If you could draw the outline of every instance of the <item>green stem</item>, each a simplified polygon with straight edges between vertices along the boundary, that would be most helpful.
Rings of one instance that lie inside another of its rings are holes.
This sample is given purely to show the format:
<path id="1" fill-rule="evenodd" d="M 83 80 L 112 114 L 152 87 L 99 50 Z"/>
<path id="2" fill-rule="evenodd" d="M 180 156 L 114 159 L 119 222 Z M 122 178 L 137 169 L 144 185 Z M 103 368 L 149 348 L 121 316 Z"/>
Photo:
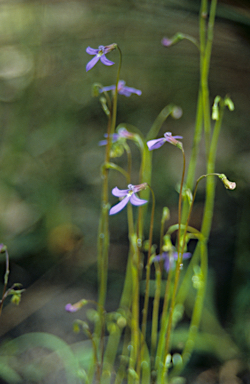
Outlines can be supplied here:
<path id="1" fill-rule="evenodd" d="M 115 92 L 114 95 L 113 101 L 112 118 L 111 130 L 110 134 L 112 135 L 114 133 L 116 125 L 117 107 L 118 86 L 120 75 L 121 68 L 122 62 L 122 53 L 118 45 L 117 44 L 117 48 L 119 52 L 119 63 L 117 75 Z"/>
<path id="2" fill-rule="evenodd" d="M 181 181 L 180 188 L 178 206 L 178 239 L 177 248 L 178 258 L 175 275 L 174 285 L 173 289 L 172 298 L 169 310 L 168 319 L 167 314 L 168 303 L 170 298 L 169 294 L 169 290 L 171 278 L 171 268 L 169 271 L 164 302 L 162 317 L 163 321 L 162 322 L 160 335 L 156 359 L 156 366 L 159 367 L 160 361 L 162 361 L 164 366 L 159 369 L 158 377 L 160 377 L 160 383 L 164 382 L 167 369 L 165 365 L 164 365 L 167 354 L 169 353 L 170 339 L 172 329 L 173 315 L 175 304 L 176 295 L 179 281 L 180 274 L 184 248 L 183 246 L 180 252 L 181 220 L 182 192 L 183 188 L 185 172 L 185 154 L 183 148 L 181 148 L 182 153 L 183 157 L 183 168 Z M 164 336 L 165 338 L 165 350 L 163 360 L 161 360 L 162 355 L 164 342 Z M 165 332 L 165 328 L 164 324 L 167 324 L 166 334 Z"/>
<path id="3" fill-rule="evenodd" d="M 3 289 L 2 298 L 0 301 L 0 316 L 1 316 L 3 305 L 3 303 L 6 297 L 6 293 L 8 284 L 8 279 L 10 271 L 9 268 L 9 257 L 7 249 L 5 250 L 6 264 L 6 269 L 4 277 L 4 285 Z"/>
<path id="4" fill-rule="evenodd" d="M 97 257 L 98 265 L 99 291 L 98 303 L 101 305 L 99 306 L 105 307 L 107 288 L 108 264 L 109 238 L 109 227 L 108 204 L 108 168 L 105 166 L 103 174 L 102 204 L 101 218 L 100 216 L 98 235 L 98 259 Z M 113 106 L 112 111 L 109 115 L 107 134 L 107 142 L 105 156 L 105 164 L 108 164 L 110 160 L 110 151 L 112 140 L 112 135 L 114 132 L 116 123 L 117 107 L 118 84 L 119 80 L 122 60 L 122 55 L 120 50 L 118 46 L 117 46 L 120 56 L 119 64 L 117 73 L 116 86 L 113 101 Z M 101 323 L 100 326 L 96 328 L 95 333 L 100 339 L 103 326 Z"/>
<path id="5" fill-rule="evenodd" d="M 128 216 L 129 239 L 130 243 L 130 250 L 132 263 L 130 272 L 132 277 L 132 293 L 131 326 L 131 350 L 129 362 L 129 370 L 135 370 L 137 360 L 139 357 L 139 348 L 140 350 L 139 341 L 139 263 L 140 265 L 139 254 L 137 244 L 137 236 L 134 231 L 133 215 L 132 206 L 130 203 L 127 208 Z M 128 375 L 128 383 L 130 384 L 134 383 L 134 379 L 132 375 Z M 136 374 L 139 374 L 138 370 Z"/>
<path id="6" fill-rule="evenodd" d="M 152 196 L 152 204 L 151 217 L 149 235 L 148 253 L 146 269 L 146 283 L 144 301 L 143 315 L 142 324 L 142 337 L 145 343 L 146 331 L 147 317 L 148 311 L 149 293 L 150 273 L 150 261 L 152 244 L 153 236 L 154 215 L 155 209 L 155 196 L 153 191 L 151 187 L 149 186 Z"/>
<path id="7" fill-rule="evenodd" d="M 159 310 L 160 298 L 161 294 L 161 290 L 162 272 L 159 263 L 156 262 L 155 265 L 156 272 L 154 273 L 156 274 L 155 281 L 155 291 L 153 307 L 152 319 L 151 340 L 151 355 L 154 359 L 155 358 L 157 343 L 158 330 Z"/>
<path id="8" fill-rule="evenodd" d="M 201 232 L 207 242 L 209 235 L 210 231 L 212 222 L 214 202 L 215 188 L 215 181 L 212 177 L 207 179 L 206 192 L 206 197 Z M 214 128 L 209 154 L 207 166 L 207 174 L 211 174 L 214 173 L 215 164 L 217 148 L 220 131 L 223 117 L 224 107 L 224 102 L 221 102 L 222 107 L 220 113 L 219 119 L 216 122 Z"/>
<path id="9" fill-rule="evenodd" d="M 184 368 L 190 359 L 195 344 L 195 340 L 198 330 L 202 313 L 203 305 L 204 301 L 207 282 L 208 259 L 207 252 L 207 247 L 205 243 L 201 241 L 200 244 L 200 256 L 201 260 L 200 269 L 201 279 L 198 284 L 199 284 L 198 290 L 196 298 L 193 312 L 190 326 L 189 330 L 188 339 L 185 345 L 184 349 L 182 353 L 182 362 L 181 366 L 175 368 L 171 374 L 176 375 Z"/>
<path id="10" fill-rule="evenodd" d="M 203 118 L 202 94 L 200 89 L 198 99 L 198 104 L 196 116 L 196 122 L 193 142 L 191 155 L 188 168 L 186 182 L 186 187 L 190 189 L 191 190 L 193 190 L 195 178 L 195 174 L 197 162 L 197 157 L 198 157 L 200 141 L 202 136 Z M 187 198 L 184 201 L 182 211 L 182 223 L 186 223 L 187 217 L 189 210 L 189 202 Z"/>
<path id="11" fill-rule="evenodd" d="M 181 214 L 182 192 L 184 180 L 185 170 L 185 154 L 183 149 L 182 148 L 183 160 L 183 169 L 180 189 L 178 207 L 178 236 L 177 249 L 178 257 L 175 277 L 174 286 L 171 303 L 169 311 L 169 318 L 167 332 L 166 336 L 165 353 L 165 358 L 169 352 L 170 336 L 172 328 L 173 314 L 175 303 L 176 296 L 179 280 L 180 274 L 183 255 L 183 246 L 181 252 L 180 251 L 180 245 L 181 237 L 180 239 L 181 229 Z"/>
<path id="12" fill-rule="evenodd" d="M 103 173 L 103 177 L 104 179 L 103 183 L 102 200 L 102 211 L 100 221 L 98 236 L 98 264 L 99 286 L 99 303 L 101 306 L 105 306 L 106 295 L 107 287 L 107 277 L 108 261 L 109 239 L 108 207 L 108 169 L 106 168 Z M 120 56 L 116 82 L 116 87 L 113 100 L 113 105 L 112 112 L 109 116 L 107 135 L 108 135 L 105 156 L 105 163 L 108 164 L 110 160 L 110 151 L 112 140 L 112 136 L 114 132 L 116 123 L 117 107 L 118 84 L 119 80 L 122 61 L 122 55 L 120 50 L 118 46 L 117 46 Z"/>

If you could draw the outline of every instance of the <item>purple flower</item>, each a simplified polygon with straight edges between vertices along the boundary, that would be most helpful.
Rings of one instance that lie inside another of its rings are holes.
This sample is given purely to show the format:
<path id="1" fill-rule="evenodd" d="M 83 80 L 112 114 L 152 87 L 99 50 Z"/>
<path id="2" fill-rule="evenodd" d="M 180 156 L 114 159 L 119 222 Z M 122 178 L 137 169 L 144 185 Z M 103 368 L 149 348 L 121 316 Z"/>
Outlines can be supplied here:
<path id="1" fill-rule="evenodd" d="M 172 39 L 164 37 L 161 41 L 161 44 L 164 46 L 168 47 L 172 45 L 173 41 Z"/>
<path id="2" fill-rule="evenodd" d="M 177 43 L 185 38 L 189 38 L 189 36 L 187 35 L 185 35 L 181 33 L 176 33 L 172 38 L 164 37 L 161 41 L 162 45 L 168 47 L 169 47 Z"/>
<path id="3" fill-rule="evenodd" d="M 114 133 L 112 136 L 112 143 L 118 142 L 117 141 L 121 138 L 131 139 L 135 136 L 133 135 L 135 134 L 131 133 L 124 128 L 120 128 L 118 131 L 118 133 Z M 103 140 L 99 141 L 99 146 L 102 146 L 107 145 L 107 140 Z M 104 135 L 105 139 L 106 137 L 107 139 L 108 135 L 106 132 Z"/>
<path id="4" fill-rule="evenodd" d="M 90 60 L 86 66 L 86 71 L 88 71 L 93 68 L 96 63 L 100 60 L 105 65 L 110 66 L 114 64 L 116 64 L 115 63 L 107 59 L 105 55 L 111 51 L 116 48 L 116 44 L 110 44 L 112 45 L 104 46 L 100 45 L 97 50 L 90 47 L 87 47 L 86 52 L 91 55 L 95 55 L 95 57 L 94 58 Z"/>
<path id="5" fill-rule="evenodd" d="M 142 183 L 144 184 L 134 185 L 130 184 L 128 185 L 128 189 L 124 190 L 121 190 L 116 187 L 112 189 L 112 194 L 117 197 L 121 197 L 122 199 L 119 203 L 112 207 L 109 212 L 109 215 L 113 215 L 121 211 L 128 203 L 130 201 L 132 205 L 139 206 L 140 206 L 147 203 L 147 200 L 141 199 L 136 195 L 136 193 L 142 190 L 147 188 L 147 183 Z"/>
<path id="6" fill-rule="evenodd" d="M 181 139 L 184 137 L 180 136 L 172 136 L 172 133 L 170 132 L 166 132 L 165 134 L 164 132 L 164 137 L 159 139 L 151 140 L 147 142 L 148 149 L 151 151 L 152 150 L 160 148 L 165 142 L 168 142 L 180 148 L 182 148 L 182 143 L 177 140 L 177 139 Z"/>
<path id="7" fill-rule="evenodd" d="M 121 80 L 118 83 L 118 93 L 127 97 L 131 96 L 132 93 L 134 93 L 138 95 L 139 97 L 142 93 L 141 90 L 140 90 L 130 87 L 125 86 L 125 81 Z M 100 92 L 100 93 L 109 91 L 113 90 L 114 91 L 116 87 L 117 86 L 114 85 L 110 86 L 104 87 L 98 91 Z"/>
<path id="8" fill-rule="evenodd" d="M 73 305 L 69 303 L 65 306 L 65 310 L 68 312 L 72 312 L 71 313 L 75 312 L 80 308 L 78 308 Z"/>
<path id="9" fill-rule="evenodd" d="M 88 301 L 84 299 L 81 300 L 74 304 L 73 305 L 69 303 L 65 306 L 65 310 L 72 313 L 77 311 L 82 308 L 82 307 L 88 303 Z"/>
<path id="10" fill-rule="evenodd" d="M 119 135 L 118 133 L 114 133 L 112 136 L 112 143 L 114 143 L 119 139 Z M 101 146 L 107 145 L 107 141 L 108 142 L 106 138 L 105 140 L 103 140 L 99 141 L 98 145 Z M 105 139 L 106 137 L 107 139 L 108 135 L 106 132 L 104 135 Z"/>
<path id="11" fill-rule="evenodd" d="M 167 273 L 170 269 L 173 269 L 175 264 L 175 262 L 178 258 L 178 254 L 176 251 L 170 254 L 169 252 L 164 252 L 161 254 L 155 257 L 154 257 L 153 261 L 159 261 L 164 260 L 164 267 Z M 187 259 L 191 257 L 191 253 L 184 253 L 183 255 L 183 259 Z"/>

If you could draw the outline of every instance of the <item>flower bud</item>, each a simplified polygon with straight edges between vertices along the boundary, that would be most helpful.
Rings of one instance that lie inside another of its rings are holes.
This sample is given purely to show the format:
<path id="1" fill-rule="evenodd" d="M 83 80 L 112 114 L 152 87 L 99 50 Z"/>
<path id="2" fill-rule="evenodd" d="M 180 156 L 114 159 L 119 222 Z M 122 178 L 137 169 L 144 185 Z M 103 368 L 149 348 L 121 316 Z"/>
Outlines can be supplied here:
<path id="1" fill-rule="evenodd" d="M 222 175 L 219 175 L 219 177 L 222 181 L 226 189 L 234 190 L 236 187 L 236 183 L 234 182 L 229 181 L 225 175 L 224 174 L 220 174 Z"/>
<path id="2" fill-rule="evenodd" d="M 224 101 L 225 105 L 226 106 L 227 106 L 230 111 L 233 111 L 234 109 L 234 104 L 231 99 L 227 96 L 226 96 Z"/>

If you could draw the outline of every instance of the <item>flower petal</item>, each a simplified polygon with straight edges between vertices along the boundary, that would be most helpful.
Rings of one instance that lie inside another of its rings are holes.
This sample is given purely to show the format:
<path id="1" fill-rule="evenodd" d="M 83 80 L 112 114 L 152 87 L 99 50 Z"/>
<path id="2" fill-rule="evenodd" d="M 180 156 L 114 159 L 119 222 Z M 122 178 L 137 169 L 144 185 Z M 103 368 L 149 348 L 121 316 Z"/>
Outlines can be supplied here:
<path id="1" fill-rule="evenodd" d="M 147 203 L 149 201 L 142 199 L 141 199 L 133 193 L 131 196 L 130 200 L 131 204 L 136 205 L 134 206 L 139 206 Z"/>
<path id="2" fill-rule="evenodd" d="M 87 47 L 86 50 L 87 53 L 91 55 L 97 55 L 99 51 L 98 49 L 94 49 L 90 47 Z"/>
<path id="3" fill-rule="evenodd" d="M 119 80 L 118 85 L 118 91 L 124 87 L 126 83 L 124 80 Z"/>
<path id="4" fill-rule="evenodd" d="M 169 256 L 168 252 L 163 252 L 162 254 L 155 256 L 153 260 L 156 261 L 160 262 L 160 261 L 164 260 L 164 270 L 165 268 L 166 272 L 168 272 L 170 268 Z"/>
<path id="5" fill-rule="evenodd" d="M 191 253 L 188 252 L 183 254 L 183 259 L 186 259 L 191 258 Z"/>
<path id="6" fill-rule="evenodd" d="M 129 196 L 124 197 L 124 199 L 123 199 L 117 204 L 110 209 L 109 214 L 109 215 L 113 215 L 119 212 L 126 206 L 129 201 L 131 197 L 131 196 L 127 195 Z"/>
<path id="7" fill-rule="evenodd" d="M 115 63 L 107 59 L 105 55 L 103 54 L 100 58 L 101 62 L 106 65 L 109 66 L 116 64 Z"/>
<path id="8" fill-rule="evenodd" d="M 152 150 L 160 148 L 165 142 L 167 140 L 164 138 L 159 138 L 161 139 L 152 140 L 148 141 L 147 144 L 149 150 Z"/>
<path id="9" fill-rule="evenodd" d="M 68 304 L 65 306 L 65 310 L 68 312 L 76 312 L 78 309 L 73 305 L 69 303 L 70 304 Z"/>
<path id="10" fill-rule="evenodd" d="M 136 89 L 132 87 L 129 87 L 125 86 L 121 88 L 122 89 L 117 92 L 120 92 L 118 93 L 127 97 L 131 96 L 132 93 L 137 94 L 139 97 L 142 93 L 141 91 Z"/>
<path id="11" fill-rule="evenodd" d="M 86 68 L 86 72 L 93 68 L 95 64 L 99 61 L 100 57 L 99 56 L 95 56 L 94 58 L 87 63 Z"/>
<path id="12" fill-rule="evenodd" d="M 116 86 L 115 88 L 115 85 L 111 85 L 113 86 L 107 86 L 100 89 L 99 92 L 101 93 L 113 90 L 115 90 Z"/>
<path id="13" fill-rule="evenodd" d="M 170 263 L 169 256 L 166 252 L 166 255 L 164 263 L 164 267 L 166 271 L 167 272 L 168 272 L 170 268 Z M 172 265 L 171 266 L 172 268 Z"/>
<path id="14" fill-rule="evenodd" d="M 190 252 L 186 252 L 185 254 L 184 252 L 182 258 L 185 259 L 187 259 L 191 257 L 191 253 Z M 178 260 L 178 253 L 175 251 L 173 254 L 173 258 L 176 260 Z"/>
<path id="15" fill-rule="evenodd" d="M 162 45 L 167 47 L 171 46 L 173 41 L 171 41 L 173 40 L 165 37 L 161 40 L 161 43 Z"/>
<path id="16" fill-rule="evenodd" d="M 163 258 L 163 256 L 162 255 L 158 255 L 154 257 L 153 260 L 154 261 L 158 261 L 158 262 L 162 260 Z"/>
<path id="17" fill-rule="evenodd" d="M 120 189 L 116 187 L 112 189 L 112 194 L 117 197 L 122 197 L 128 195 L 129 190 L 128 189 L 124 190 L 120 190 Z"/>
<path id="18" fill-rule="evenodd" d="M 98 145 L 101 146 L 107 145 L 107 140 L 103 140 L 99 141 Z"/>

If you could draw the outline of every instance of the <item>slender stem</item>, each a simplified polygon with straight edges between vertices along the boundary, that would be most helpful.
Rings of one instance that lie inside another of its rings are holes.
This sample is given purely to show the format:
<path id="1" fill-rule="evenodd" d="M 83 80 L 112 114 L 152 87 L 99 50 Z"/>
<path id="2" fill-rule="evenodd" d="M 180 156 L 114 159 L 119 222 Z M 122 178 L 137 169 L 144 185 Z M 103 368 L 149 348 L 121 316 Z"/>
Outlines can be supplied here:
<path id="1" fill-rule="evenodd" d="M 193 190 L 194 186 L 195 178 L 195 174 L 197 162 L 197 160 L 199 152 L 199 147 L 202 135 L 203 121 L 203 117 L 202 94 L 200 89 L 198 99 L 198 103 L 196 115 L 196 120 L 194 136 L 191 155 L 187 172 L 186 185 L 188 189 Z M 187 198 L 186 198 L 183 203 L 182 214 L 182 223 L 186 223 L 187 217 L 189 210 L 189 202 Z"/>
<path id="2" fill-rule="evenodd" d="M 4 301 L 6 297 L 6 294 L 8 282 L 9 272 L 10 274 L 9 265 L 9 257 L 7 249 L 5 251 L 6 264 L 6 268 L 4 278 L 4 285 L 3 289 L 2 298 L 0 301 L 0 317 L 1 315 Z"/>
<path id="3" fill-rule="evenodd" d="M 127 170 L 128 178 L 128 182 L 129 184 L 131 180 L 131 176 L 132 162 L 131 151 L 129 145 L 128 147 L 127 143 L 124 143 L 124 147 L 127 155 L 128 167 L 128 172 Z"/>
<path id="4" fill-rule="evenodd" d="M 163 264 L 163 260 L 159 260 L 161 261 L 155 263 L 156 274 L 155 293 L 153 307 L 152 321 L 151 340 L 151 353 L 152 357 L 156 357 L 157 335 L 158 324 L 159 310 L 160 299 L 161 289 L 162 276 Z M 164 230 L 164 226 L 165 222 L 169 217 L 168 211 L 166 214 L 166 211 L 169 208 L 164 207 L 161 221 L 160 240 L 160 244 L 159 248 L 161 253 L 163 245 Z M 166 311 L 167 306 L 168 308 L 168 301 L 167 304 L 164 300 L 164 308 L 166 309 L 163 309 L 162 318 L 164 318 L 164 314 Z M 166 285 L 167 291 L 166 289 L 166 293 L 168 292 L 168 285 Z M 165 293 L 165 297 L 168 297 L 167 296 Z"/>
<path id="5" fill-rule="evenodd" d="M 174 284 L 168 318 L 167 317 L 167 313 L 168 303 L 170 298 L 169 294 L 169 290 L 171 278 L 171 270 L 170 268 L 167 282 L 166 291 L 163 309 L 162 317 L 163 321 L 162 322 L 160 335 L 156 359 L 156 367 L 161 360 L 162 355 L 163 341 L 163 333 L 165 336 L 165 350 L 163 360 L 164 368 L 159 370 L 160 382 L 164 382 L 164 378 L 166 374 L 167 369 L 164 363 L 167 355 L 169 351 L 170 337 L 172 329 L 173 315 L 177 290 L 178 286 L 181 267 L 183 254 L 183 247 L 180 252 L 181 230 L 181 215 L 182 197 L 182 193 L 184 181 L 185 171 L 185 154 L 183 148 L 181 148 L 182 153 L 183 157 L 183 167 L 180 188 L 178 206 L 178 234 L 177 247 L 178 259 L 176 269 Z M 165 329 L 164 324 L 167 324 L 166 334 Z"/>
<path id="6" fill-rule="evenodd" d="M 139 348 L 140 350 L 139 341 L 140 343 L 139 336 L 139 262 L 139 254 L 137 244 L 137 237 L 134 231 L 133 214 L 132 207 L 130 203 L 127 208 L 128 216 L 129 237 L 130 245 L 131 260 L 132 260 L 131 266 L 132 286 L 132 294 L 131 333 L 131 350 L 129 362 L 129 369 L 134 371 L 137 359 L 139 359 Z M 134 381 L 133 377 L 129 374 L 128 383 L 133 383 Z M 138 370 L 136 374 L 141 374 Z"/>
<path id="7" fill-rule="evenodd" d="M 208 27 L 207 30 L 207 42 L 205 50 L 204 71 L 204 75 L 207 79 L 208 77 L 209 69 L 211 57 L 212 48 L 213 40 L 213 34 L 215 19 L 216 14 L 217 0 L 212 0 L 211 3 L 209 15 Z"/>
<path id="8" fill-rule="evenodd" d="M 180 256 L 180 248 L 181 232 L 181 228 L 182 202 L 182 194 L 184 182 L 185 172 L 186 165 L 185 154 L 183 149 L 181 146 L 181 149 L 183 157 L 183 165 L 182 176 L 181 180 L 179 196 L 178 205 L 178 234 L 177 245 L 178 261 L 179 263 L 179 259 L 183 256 Z"/>
<path id="9" fill-rule="evenodd" d="M 128 260 L 127 267 L 123 289 L 119 307 L 124 309 L 126 311 L 130 310 L 133 297 L 134 289 L 133 263 L 134 263 L 134 249 L 133 245 L 134 233 L 133 212 L 130 202 L 127 206 L 127 213 L 129 233 L 129 239 L 130 243 Z M 122 331 L 118 326 L 116 331 L 110 334 L 108 340 L 105 352 L 104 359 L 102 378 L 101 384 L 109 384 L 111 380 L 110 372 L 113 368 L 118 348 L 122 333 Z M 132 333 L 135 332 L 135 326 L 133 322 L 133 328 Z M 131 361 L 134 357 L 132 355 Z"/>
<path id="10" fill-rule="evenodd" d="M 188 338 L 182 353 L 182 362 L 181 366 L 175 368 L 171 374 L 176 375 L 182 370 L 190 359 L 191 354 L 194 348 L 195 339 L 197 334 L 202 312 L 205 294 L 207 282 L 208 260 L 207 249 L 207 245 L 201 241 L 200 244 L 200 257 L 201 261 L 200 268 L 200 279 L 196 298 L 189 331 Z"/>
<path id="11" fill-rule="evenodd" d="M 207 242 L 210 231 L 212 222 L 214 202 L 215 188 L 215 183 L 214 178 L 208 178 L 207 180 L 205 205 L 202 224 L 201 232 Z M 210 149 L 207 166 L 207 173 L 210 174 L 214 173 L 215 164 L 217 148 L 220 131 L 223 117 L 224 107 L 224 102 L 221 102 L 222 106 L 220 113 L 219 120 L 216 121 L 214 128 Z"/>
<path id="12" fill-rule="evenodd" d="M 155 360 L 155 368 L 157 372 L 158 381 L 156 382 L 162 383 L 162 379 L 164 383 L 163 375 L 164 377 L 163 367 L 162 362 L 164 365 L 164 348 L 166 339 L 166 335 L 169 319 L 169 304 L 171 297 L 171 283 L 173 279 L 173 272 L 171 268 L 168 273 L 168 274 L 165 291 L 164 298 L 163 308 L 161 316 L 161 322 L 157 348 Z"/>
<path id="13" fill-rule="evenodd" d="M 122 356 L 119 367 L 117 371 L 117 372 L 114 384 L 122 384 L 126 371 L 126 367 L 125 358 L 128 357 L 129 351 L 128 345 L 130 340 L 129 327 L 126 327 L 125 332 L 124 338 L 123 347 L 121 355 Z"/>
<path id="14" fill-rule="evenodd" d="M 101 215 L 99 223 L 98 238 L 98 266 L 99 288 L 99 293 L 98 302 L 102 307 L 106 307 L 105 306 L 107 287 L 108 265 L 109 237 L 109 227 L 108 204 L 108 169 L 109 168 L 105 167 L 103 173 L 102 205 Z M 119 53 L 120 57 L 118 69 L 117 73 L 116 86 L 114 94 L 112 111 L 111 109 L 108 120 L 107 137 L 107 142 L 105 156 L 105 164 L 108 164 L 110 160 L 110 151 L 112 140 L 112 136 L 114 132 L 116 123 L 117 107 L 118 84 L 119 80 L 122 60 L 122 55 L 119 47 L 117 46 Z M 103 327 L 103 323 L 98 326 L 95 331 L 97 337 L 101 337 Z"/>
<path id="15" fill-rule="evenodd" d="M 208 155 L 209 150 L 210 134 L 210 122 L 209 105 L 208 82 L 208 76 L 211 54 L 213 38 L 213 31 L 216 7 L 216 1 L 212 0 L 208 28 L 208 36 L 206 36 L 206 32 L 207 6 L 208 8 L 207 0 L 202 0 L 200 12 L 200 87 L 198 99 L 195 130 L 192 151 L 187 174 L 186 187 L 192 190 L 193 188 L 195 177 L 195 171 L 197 163 L 197 159 L 202 130 L 203 120 L 204 119 L 206 142 L 206 150 Z M 189 208 L 188 205 L 188 201 L 185 201 L 183 207 L 182 222 L 183 224 L 186 220 Z"/>
<path id="16" fill-rule="evenodd" d="M 107 287 L 107 280 L 108 258 L 109 241 L 108 206 L 108 169 L 106 168 L 103 173 L 103 177 L 104 179 L 103 183 L 102 200 L 102 211 L 100 221 L 98 236 L 98 252 L 99 290 L 99 301 L 100 305 L 105 306 L 106 295 Z M 112 110 L 109 116 L 107 134 L 107 142 L 105 156 L 105 164 L 109 163 L 110 157 L 110 151 L 112 139 L 112 136 L 114 132 L 116 123 L 117 107 L 118 84 L 119 80 L 122 61 L 122 56 L 120 48 L 117 46 L 120 56 L 116 82 L 116 87 L 113 100 L 113 105 Z"/>
<path id="17" fill-rule="evenodd" d="M 151 215 L 150 226 L 149 235 L 148 254 L 146 268 L 146 285 L 145 289 L 144 306 L 143 310 L 142 329 L 142 336 L 145 341 L 146 331 L 147 318 L 148 310 L 149 292 L 150 272 L 150 263 L 151 251 L 153 235 L 154 215 L 155 209 L 155 196 L 153 191 L 151 187 L 149 186 L 152 196 L 152 206 Z"/>
<path id="18" fill-rule="evenodd" d="M 200 15 L 200 83 L 202 99 L 203 112 L 205 139 L 206 154 L 208 155 L 210 139 L 210 115 L 209 110 L 210 112 L 209 102 L 208 79 L 208 67 L 209 61 L 206 55 L 206 42 L 207 38 L 206 34 L 207 30 L 206 22 L 207 16 L 207 0 L 202 0 L 201 4 Z"/>
<path id="19" fill-rule="evenodd" d="M 156 272 L 155 291 L 153 307 L 152 319 L 151 340 L 151 355 L 154 359 L 156 353 L 158 329 L 159 309 L 160 300 L 161 288 L 162 276 L 162 272 L 160 266 L 158 262 L 156 262 L 155 265 Z"/>
<path id="20" fill-rule="evenodd" d="M 117 44 L 117 48 L 119 52 L 119 64 L 117 73 L 116 86 L 113 101 L 112 118 L 111 131 L 111 135 L 114 133 L 116 125 L 117 107 L 118 86 L 120 75 L 121 68 L 122 62 L 122 53 L 118 45 Z"/>
<path id="21" fill-rule="evenodd" d="M 178 286 L 182 260 L 183 254 L 183 248 L 181 252 L 180 251 L 180 244 L 181 238 L 180 240 L 181 228 L 181 214 L 182 192 L 184 180 L 185 170 L 185 154 L 183 149 L 182 148 L 183 160 L 183 169 L 179 195 L 178 212 L 178 240 L 177 247 L 178 259 L 176 269 L 174 285 L 171 303 L 169 311 L 169 318 L 166 336 L 164 362 L 166 357 L 169 352 L 170 336 L 172 328 L 173 316 L 173 311 L 174 311 L 176 295 Z"/>

